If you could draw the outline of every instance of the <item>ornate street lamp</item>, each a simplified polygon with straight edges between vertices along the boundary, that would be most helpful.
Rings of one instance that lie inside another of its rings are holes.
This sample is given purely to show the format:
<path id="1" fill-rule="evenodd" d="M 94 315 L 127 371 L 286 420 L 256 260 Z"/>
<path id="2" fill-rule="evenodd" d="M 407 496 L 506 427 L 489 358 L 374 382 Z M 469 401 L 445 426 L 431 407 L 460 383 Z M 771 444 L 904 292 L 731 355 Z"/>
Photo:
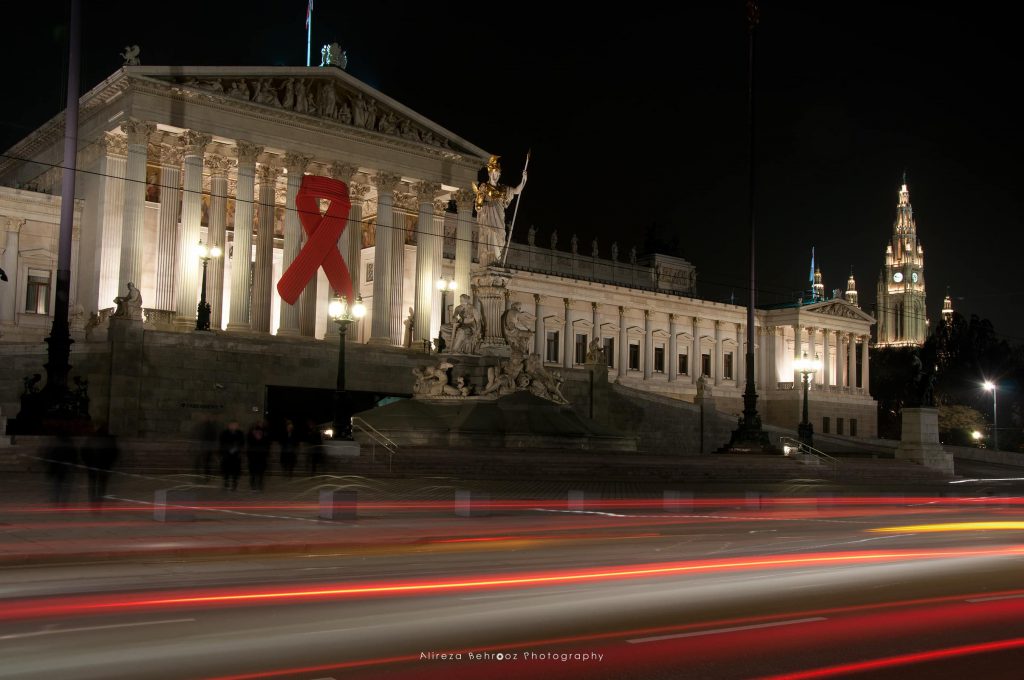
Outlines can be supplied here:
<path id="1" fill-rule="evenodd" d="M 361 296 L 357 296 L 354 304 L 350 307 L 345 300 L 335 299 L 330 302 L 328 309 L 328 314 L 338 325 L 340 338 L 336 389 L 334 398 L 333 439 L 351 439 L 351 423 L 347 413 L 346 405 L 345 380 L 345 350 L 347 330 L 350 324 L 364 317 L 366 313 L 366 309 L 362 301 Z"/>
<path id="2" fill-rule="evenodd" d="M 983 385 L 983 388 L 987 391 L 991 391 L 993 398 L 993 450 L 999 451 L 998 442 L 998 432 L 997 409 L 997 391 L 998 387 L 995 383 L 986 380 Z"/>
<path id="3" fill-rule="evenodd" d="M 813 446 L 813 426 L 809 420 L 808 397 L 810 378 L 820 367 L 820 363 L 817 356 L 812 360 L 804 353 L 801 359 L 797 359 L 794 363 L 794 370 L 798 371 L 802 376 L 803 392 L 803 402 L 802 421 L 798 427 L 798 436 L 801 441 L 808 446 Z"/>
<path id="4" fill-rule="evenodd" d="M 197 310 L 197 318 L 195 331 L 210 331 L 211 306 L 207 301 L 206 291 L 207 279 L 207 267 L 210 259 L 220 257 L 222 253 L 221 249 L 217 246 L 208 247 L 201 240 L 195 248 L 195 253 L 202 261 L 203 266 L 202 270 L 201 289 L 200 299 Z"/>

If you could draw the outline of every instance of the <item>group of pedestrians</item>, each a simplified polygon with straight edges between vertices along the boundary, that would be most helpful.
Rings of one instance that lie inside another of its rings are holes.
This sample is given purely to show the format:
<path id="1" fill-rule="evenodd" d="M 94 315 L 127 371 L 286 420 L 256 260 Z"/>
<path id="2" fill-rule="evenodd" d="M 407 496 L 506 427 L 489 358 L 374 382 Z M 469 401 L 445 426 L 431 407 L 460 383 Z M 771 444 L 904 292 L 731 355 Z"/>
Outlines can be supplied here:
<path id="1" fill-rule="evenodd" d="M 282 431 L 275 437 L 264 420 L 256 421 L 244 432 L 237 420 L 229 421 L 224 429 L 219 431 L 212 418 L 207 418 L 197 427 L 196 434 L 199 446 L 196 466 L 206 478 L 212 477 L 213 464 L 218 462 L 225 489 L 237 490 L 244 459 L 251 490 L 260 491 L 264 490 L 264 478 L 269 466 L 272 445 L 276 443 L 279 451 L 280 470 L 286 477 L 292 477 L 298 464 L 300 453 L 305 452 L 308 459 L 310 474 L 314 475 L 323 470 L 325 458 L 319 429 L 312 421 L 308 421 L 303 431 L 298 430 L 291 420 L 285 421 Z"/>

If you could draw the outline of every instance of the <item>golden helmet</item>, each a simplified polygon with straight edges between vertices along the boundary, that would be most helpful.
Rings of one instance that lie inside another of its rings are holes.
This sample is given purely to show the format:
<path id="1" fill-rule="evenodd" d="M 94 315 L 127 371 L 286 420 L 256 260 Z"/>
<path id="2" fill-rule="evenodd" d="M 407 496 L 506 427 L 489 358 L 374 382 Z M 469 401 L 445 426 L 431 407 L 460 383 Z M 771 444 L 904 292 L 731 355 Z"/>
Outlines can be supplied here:
<path id="1" fill-rule="evenodd" d="M 489 171 L 496 170 L 500 171 L 501 167 L 499 162 L 500 156 L 495 155 L 491 155 L 487 163 L 487 170 Z"/>

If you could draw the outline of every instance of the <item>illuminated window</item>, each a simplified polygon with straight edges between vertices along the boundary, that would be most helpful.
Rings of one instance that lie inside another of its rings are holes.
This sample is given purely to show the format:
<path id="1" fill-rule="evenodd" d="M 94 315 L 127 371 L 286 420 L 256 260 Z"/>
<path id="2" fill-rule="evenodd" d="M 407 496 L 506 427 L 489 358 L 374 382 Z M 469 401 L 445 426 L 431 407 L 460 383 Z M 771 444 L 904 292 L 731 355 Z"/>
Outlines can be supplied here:
<path id="1" fill-rule="evenodd" d="M 49 304 L 51 275 L 49 271 L 29 269 L 27 282 L 25 313 L 47 315 L 49 310 Z"/>

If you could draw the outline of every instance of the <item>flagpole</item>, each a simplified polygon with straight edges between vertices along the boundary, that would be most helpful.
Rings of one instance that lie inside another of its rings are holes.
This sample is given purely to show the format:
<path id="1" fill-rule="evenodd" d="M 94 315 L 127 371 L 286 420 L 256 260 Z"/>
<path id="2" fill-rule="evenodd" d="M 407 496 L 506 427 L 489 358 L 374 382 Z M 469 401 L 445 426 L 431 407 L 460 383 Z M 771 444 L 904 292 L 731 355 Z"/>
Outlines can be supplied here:
<path id="1" fill-rule="evenodd" d="M 312 14 L 313 5 L 312 0 L 308 3 L 307 20 L 306 24 L 307 26 L 307 67 L 311 67 L 311 36 Z"/>
<path id="2" fill-rule="evenodd" d="M 501 264 L 504 267 L 506 260 L 512 234 L 518 211 L 518 208 L 521 201 L 521 191 L 517 199 L 512 220 L 506 240 L 505 246 L 503 251 Z M 526 173 L 530 158 L 530 151 L 528 151 L 524 165 L 523 172 Z"/>

